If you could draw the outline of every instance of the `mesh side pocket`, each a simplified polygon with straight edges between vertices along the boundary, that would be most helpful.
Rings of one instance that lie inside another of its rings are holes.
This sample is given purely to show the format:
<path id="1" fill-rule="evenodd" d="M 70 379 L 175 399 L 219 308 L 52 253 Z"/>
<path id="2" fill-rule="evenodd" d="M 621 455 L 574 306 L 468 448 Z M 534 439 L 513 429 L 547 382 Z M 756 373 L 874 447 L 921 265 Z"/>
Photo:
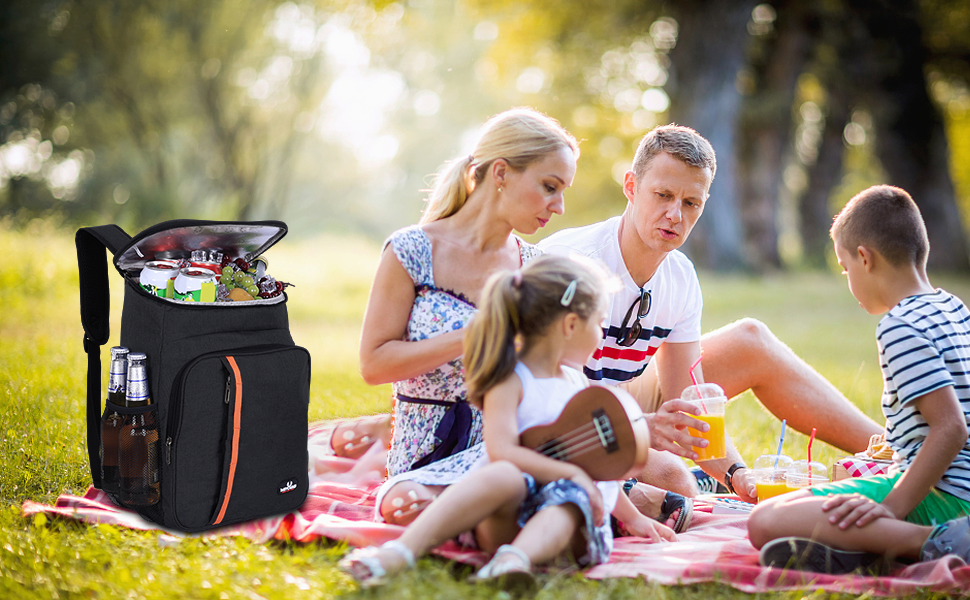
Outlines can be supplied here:
<path id="1" fill-rule="evenodd" d="M 119 437 L 119 452 L 120 490 L 118 496 L 122 503 L 141 512 L 141 508 L 157 505 L 160 499 L 160 454 L 159 431 L 156 411 L 154 406 L 149 406 L 142 412 L 124 415 Z"/>
<path id="2" fill-rule="evenodd" d="M 118 407 L 107 401 L 100 425 L 101 431 L 101 445 L 99 453 L 101 460 L 101 489 L 116 499 L 120 491 L 120 474 L 119 465 L 120 443 L 120 434 L 124 419 L 123 415 L 118 412 Z"/>

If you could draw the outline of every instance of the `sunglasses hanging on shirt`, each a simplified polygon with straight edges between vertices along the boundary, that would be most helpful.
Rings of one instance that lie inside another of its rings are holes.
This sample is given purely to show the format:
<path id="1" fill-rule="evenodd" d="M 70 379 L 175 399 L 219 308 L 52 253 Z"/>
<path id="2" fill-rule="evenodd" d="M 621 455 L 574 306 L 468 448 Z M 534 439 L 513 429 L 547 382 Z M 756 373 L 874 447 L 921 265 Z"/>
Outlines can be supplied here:
<path id="1" fill-rule="evenodd" d="M 651 307 L 652 300 L 650 292 L 640 288 L 640 295 L 633 303 L 628 310 L 621 324 L 620 333 L 617 338 L 617 345 L 625 347 L 629 347 L 636 343 L 640 336 L 642 329 L 640 322 L 641 319 L 648 314 Z M 636 308 L 636 318 L 630 325 L 630 321 Z"/>

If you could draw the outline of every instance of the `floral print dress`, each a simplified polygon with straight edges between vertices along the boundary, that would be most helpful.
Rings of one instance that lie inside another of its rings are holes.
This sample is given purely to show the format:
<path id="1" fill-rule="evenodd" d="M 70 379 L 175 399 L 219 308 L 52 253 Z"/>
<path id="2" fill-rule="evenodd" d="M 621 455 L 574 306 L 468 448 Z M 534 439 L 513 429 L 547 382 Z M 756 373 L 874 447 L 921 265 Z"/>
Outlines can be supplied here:
<path id="1" fill-rule="evenodd" d="M 429 400 L 448 403 L 467 402 L 462 361 L 458 358 L 416 377 L 396 382 L 392 386 L 395 396 L 394 429 L 388 453 L 388 475 L 392 477 L 412 470 L 414 463 L 434 452 L 437 444 L 435 432 L 448 410 L 447 405 L 400 401 L 400 397 Z M 407 341 L 419 341 L 465 327 L 477 311 L 476 307 L 463 296 L 437 286 L 434 277 L 431 240 L 420 226 L 416 225 L 396 231 L 386 242 L 414 282 L 416 295 L 408 323 L 406 337 Z M 466 449 L 423 468 L 430 474 L 419 483 L 438 485 L 450 484 L 483 456 L 481 411 L 471 406 L 471 424 Z M 516 236 L 522 265 L 542 253 Z"/>

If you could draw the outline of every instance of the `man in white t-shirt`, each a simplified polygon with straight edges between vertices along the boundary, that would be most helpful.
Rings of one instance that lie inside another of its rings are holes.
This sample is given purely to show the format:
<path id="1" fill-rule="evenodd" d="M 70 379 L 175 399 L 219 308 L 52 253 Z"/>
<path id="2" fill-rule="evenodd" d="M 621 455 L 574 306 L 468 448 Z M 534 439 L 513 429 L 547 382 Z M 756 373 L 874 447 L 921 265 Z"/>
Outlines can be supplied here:
<path id="1" fill-rule="evenodd" d="M 669 125 L 656 128 L 644 136 L 635 155 L 632 169 L 624 175 L 623 192 L 629 201 L 623 214 L 600 223 L 558 232 L 538 244 L 546 253 L 578 253 L 604 262 L 618 276 L 624 287 L 613 295 L 608 328 L 599 347 L 584 369 L 592 381 L 622 385 L 637 397 L 649 418 L 652 448 L 650 458 L 643 479 L 662 488 L 693 496 L 698 493 L 695 479 L 676 455 L 694 459 L 691 445 L 702 446 L 707 442 L 689 435 L 687 425 L 706 431 L 707 425 L 685 414 L 699 412 L 678 397 L 691 382 L 690 369 L 704 349 L 703 363 L 693 370 L 698 383 L 706 379 L 721 385 L 729 399 L 751 388 L 765 407 L 799 431 L 808 432 L 815 426 L 819 438 L 852 453 L 865 449 L 870 437 L 883 429 L 865 415 L 757 320 L 745 319 L 702 336 L 700 323 L 703 301 L 694 265 L 679 249 L 703 212 L 716 169 L 715 153 L 709 142 L 691 128 Z M 727 458 L 698 463 L 704 471 L 750 502 L 757 496 L 753 476 L 729 440 Z"/>

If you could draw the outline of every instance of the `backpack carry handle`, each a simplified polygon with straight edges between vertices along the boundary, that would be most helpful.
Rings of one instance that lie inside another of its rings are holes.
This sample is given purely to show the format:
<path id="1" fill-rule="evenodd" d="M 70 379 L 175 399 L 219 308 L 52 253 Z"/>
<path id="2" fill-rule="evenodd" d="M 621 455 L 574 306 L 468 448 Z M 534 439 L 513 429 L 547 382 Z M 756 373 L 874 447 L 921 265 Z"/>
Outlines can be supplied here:
<path id="1" fill-rule="evenodd" d="M 115 224 L 78 229 L 75 239 L 78 261 L 81 321 L 84 331 L 83 346 L 88 358 L 87 381 L 87 444 L 93 486 L 101 489 L 100 430 L 101 406 L 101 366 L 100 349 L 109 339 L 110 297 L 107 266 L 104 252 L 105 248 L 114 255 L 130 241 L 131 237 Z"/>

